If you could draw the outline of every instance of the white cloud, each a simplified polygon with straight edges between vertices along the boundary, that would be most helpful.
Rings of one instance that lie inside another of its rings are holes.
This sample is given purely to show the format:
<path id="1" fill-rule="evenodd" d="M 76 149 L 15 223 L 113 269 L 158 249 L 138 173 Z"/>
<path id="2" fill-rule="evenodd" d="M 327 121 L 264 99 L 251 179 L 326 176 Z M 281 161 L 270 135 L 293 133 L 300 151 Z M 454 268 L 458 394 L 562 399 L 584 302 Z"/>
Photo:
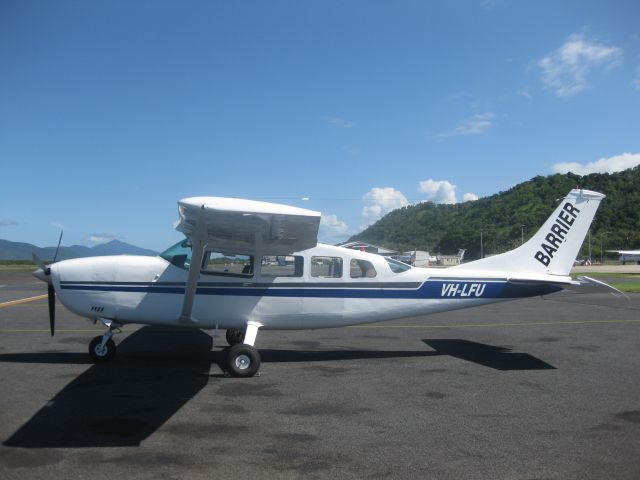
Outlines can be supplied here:
<path id="1" fill-rule="evenodd" d="M 333 214 L 325 214 L 323 213 L 321 217 L 319 232 L 319 235 L 323 237 L 333 237 L 347 234 L 348 230 L 348 226 L 345 222 L 338 219 L 337 215 Z"/>
<path id="2" fill-rule="evenodd" d="M 631 153 L 623 153 L 623 154 L 607 158 L 602 158 L 594 162 L 583 164 L 575 162 L 561 163 L 554 164 L 552 168 L 555 173 L 563 173 L 572 172 L 578 175 L 586 175 L 592 173 L 611 173 L 620 171 L 640 165 L 640 153 L 633 154 Z"/>
<path id="3" fill-rule="evenodd" d="M 325 122 L 326 122 L 331 125 L 340 128 L 349 129 L 353 127 L 354 127 L 354 123 L 351 121 L 338 117 L 324 117 Z"/>
<path id="4" fill-rule="evenodd" d="M 420 182 L 419 191 L 427 195 L 424 201 L 431 201 L 440 204 L 453 204 L 457 203 L 456 185 L 446 180 L 437 180 L 429 179 Z M 479 197 L 473 193 L 465 193 L 463 196 L 463 202 L 478 200 Z"/>
<path id="5" fill-rule="evenodd" d="M 89 242 L 95 244 L 95 245 L 107 243 L 118 238 L 116 235 L 109 233 L 95 233 L 97 234 L 90 235 L 87 239 Z"/>
<path id="6" fill-rule="evenodd" d="M 542 82 L 559 97 L 569 97 L 583 91 L 587 86 L 587 77 L 592 70 L 598 68 L 609 70 L 620 64 L 622 56 L 622 49 L 614 46 L 607 46 L 588 41 L 583 35 L 572 34 L 562 46 L 548 55 L 538 60 L 537 65 L 542 71 Z"/>
<path id="7" fill-rule="evenodd" d="M 473 193 L 465 193 L 463 196 L 463 202 L 471 201 L 475 201 L 479 199 L 479 196 Z"/>
<path id="8" fill-rule="evenodd" d="M 410 205 L 410 203 L 404 195 L 399 191 L 391 187 L 382 188 L 374 187 L 362 197 L 364 205 L 362 212 L 363 224 L 360 228 L 364 229 L 378 220 L 388 213 L 399 208 Z M 441 204 L 453 204 L 457 203 L 456 192 L 456 186 L 446 180 L 437 181 L 432 179 L 428 179 L 420 182 L 419 191 L 425 194 L 427 198 L 423 201 L 430 201 Z M 340 223 L 334 215 L 328 216 L 326 220 L 324 214 L 321 220 L 321 229 L 323 223 L 331 224 L 334 220 Z M 463 201 L 476 201 L 479 197 L 472 193 L 465 193 L 463 196 Z"/>
<path id="9" fill-rule="evenodd" d="M 438 181 L 431 179 L 420 182 L 420 186 L 419 191 L 426 194 L 427 196 L 426 200 L 436 203 L 454 204 L 457 203 L 456 194 L 456 185 L 451 184 L 450 182 L 446 180 Z"/>
<path id="10" fill-rule="evenodd" d="M 363 220 L 364 224 L 363 228 L 375 222 L 387 213 L 391 211 L 409 204 L 407 198 L 399 191 L 391 187 L 382 188 L 374 187 L 363 196 L 364 207 L 362 213 Z"/>
<path id="11" fill-rule="evenodd" d="M 453 130 L 436 134 L 436 138 L 444 138 L 456 136 L 475 135 L 485 133 L 488 129 L 492 127 L 492 120 L 495 115 L 491 112 L 484 112 L 486 113 L 476 114 L 460 122 Z"/>

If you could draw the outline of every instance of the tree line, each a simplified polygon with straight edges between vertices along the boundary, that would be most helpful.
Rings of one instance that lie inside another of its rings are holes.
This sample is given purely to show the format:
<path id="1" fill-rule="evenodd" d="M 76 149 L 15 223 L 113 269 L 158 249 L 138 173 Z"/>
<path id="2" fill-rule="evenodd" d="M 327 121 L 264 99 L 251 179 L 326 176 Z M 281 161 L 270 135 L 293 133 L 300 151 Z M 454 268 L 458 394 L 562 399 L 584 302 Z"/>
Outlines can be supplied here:
<path id="1" fill-rule="evenodd" d="M 348 240 L 358 240 L 402 251 L 417 249 L 439 254 L 454 254 L 461 248 L 467 249 L 466 259 L 481 258 L 481 247 L 485 256 L 499 253 L 515 248 L 534 234 L 557 206 L 557 200 L 577 185 L 585 189 L 598 191 L 607 195 L 601 205 L 591 226 L 591 256 L 598 260 L 605 250 L 640 248 L 640 166 L 613 174 L 597 173 L 581 176 L 571 173 L 536 177 L 506 191 L 474 201 L 455 204 L 437 204 L 426 202 L 401 208 L 391 212 L 360 233 L 353 236 Z M 588 257 L 588 236 L 582 247 L 581 256 Z"/>

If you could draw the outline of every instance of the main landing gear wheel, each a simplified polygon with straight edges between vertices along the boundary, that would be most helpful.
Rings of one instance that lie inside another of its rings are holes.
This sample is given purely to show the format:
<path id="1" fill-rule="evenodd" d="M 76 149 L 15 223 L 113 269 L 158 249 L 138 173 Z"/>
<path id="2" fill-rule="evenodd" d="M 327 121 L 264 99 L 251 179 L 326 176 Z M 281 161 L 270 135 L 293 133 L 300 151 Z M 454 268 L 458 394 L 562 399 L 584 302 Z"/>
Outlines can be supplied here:
<path id="1" fill-rule="evenodd" d="M 113 359 L 116 353 L 116 345 L 114 341 L 110 338 L 103 347 L 102 344 L 103 336 L 97 336 L 90 342 L 89 349 L 89 353 L 92 359 L 96 362 L 107 362 Z"/>
<path id="2" fill-rule="evenodd" d="M 227 371 L 233 376 L 243 378 L 255 376 L 260 366 L 261 360 L 258 350 L 250 345 L 244 344 L 236 344 L 228 349 L 226 361 Z"/>
<path id="3" fill-rule="evenodd" d="M 242 343 L 244 339 L 245 335 L 245 331 L 241 329 L 227 329 L 226 334 L 226 339 L 229 345 L 232 346 Z"/>

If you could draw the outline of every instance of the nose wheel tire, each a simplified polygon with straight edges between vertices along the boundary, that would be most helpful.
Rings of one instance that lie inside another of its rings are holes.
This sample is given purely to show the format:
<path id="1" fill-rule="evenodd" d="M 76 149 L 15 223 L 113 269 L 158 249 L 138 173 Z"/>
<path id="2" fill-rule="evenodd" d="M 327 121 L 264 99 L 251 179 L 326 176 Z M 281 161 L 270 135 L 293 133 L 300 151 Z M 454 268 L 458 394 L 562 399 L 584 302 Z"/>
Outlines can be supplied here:
<path id="1" fill-rule="evenodd" d="M 92 359 L 96 362 L 107 362 L 112 360 L 116 353 L 116 345 L 113 340 L 109 339 L 103 347 L 101 347 L 103 336 L 96 336 L 91 342 L 89 346 L 89 353 Z"/>
<path id="2" fill-rule="evenodd" d="M 261 360 L 258 350 L 251 346 L 246 344 L 238 344 L 228 348 L 226 363 L 227 370 L 232 376 L 242 378 L 251 377 L 255 375 L 259 369 Z"/>

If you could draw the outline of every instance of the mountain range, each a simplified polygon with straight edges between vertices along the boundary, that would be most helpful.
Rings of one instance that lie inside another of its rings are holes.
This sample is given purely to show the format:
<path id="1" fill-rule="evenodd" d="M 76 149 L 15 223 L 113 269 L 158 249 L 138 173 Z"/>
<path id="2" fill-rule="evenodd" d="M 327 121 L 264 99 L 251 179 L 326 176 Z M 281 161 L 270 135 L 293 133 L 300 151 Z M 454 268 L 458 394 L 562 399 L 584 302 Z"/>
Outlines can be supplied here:
<path id="1" fill-rule="evenodd" d="M 88 247 L 80 245 L 61 246 L 56 260 L 95 256 L 120 255 L 124 254 L 131 255 L 158 256 L 158 252 L 139 247 L 117 240 L 113 240 L 107 243 L 97 245 L 93 247 Z M 5 260 L 32 260 L 32 254 L 35 254 L 44 261 L 52 261 L 57 247 L 40 247 L 27 243 L 16 242 L 0 239 L 0 259 Z"/>

